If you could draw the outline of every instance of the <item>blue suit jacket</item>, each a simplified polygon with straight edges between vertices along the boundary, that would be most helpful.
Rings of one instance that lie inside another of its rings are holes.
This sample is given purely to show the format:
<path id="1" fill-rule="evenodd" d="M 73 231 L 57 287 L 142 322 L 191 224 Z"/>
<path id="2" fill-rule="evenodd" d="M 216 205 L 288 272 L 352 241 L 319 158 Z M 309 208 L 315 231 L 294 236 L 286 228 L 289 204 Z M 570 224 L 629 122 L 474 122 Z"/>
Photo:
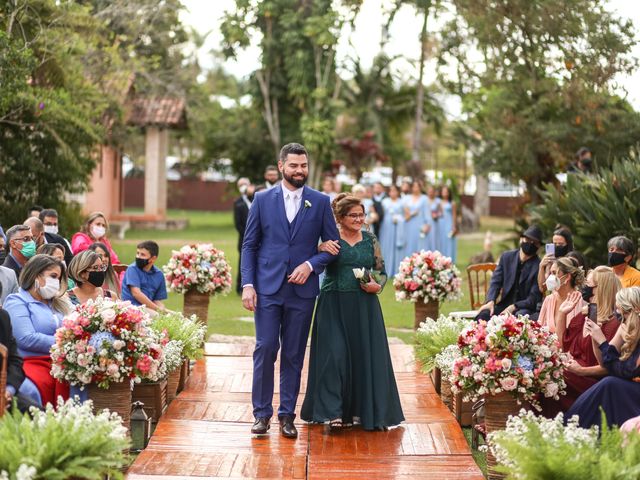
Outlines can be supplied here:
<path id="1" fill-rule="evenodd" d="M 278 186 L 256 194 L 250 210 L 243 240 L 241 263 L 241 274 L 243 285 L 252 284 L 259 295 L 273 295 L 278 291 L 288 275 L 298 266 L 306 261 L 311 263 L 313 271 L 304 285 L 294 285 L 295 293 L 302 298 L 313 298 L 319 294 L 318 276 L 335 257 L 325 252 L 319 253 L 317 249 L 319 239 L 325 240 L 339 240 L 339 235 L 331 207 L 329 197 L 309 187 L 304 186 L 298 217 L 291 233 L 285 210 L 282 188 Z"/>
<path id="2" fill-rule="evenodd" d="M 501 306 L 505 308 L 509 306 L 507 300 L 511 292 L 515 286 L 515 278 L 519 257 L 519 249 L 504 252 L 501 256 L 498 265 L 492 276 L 489 289 L 487 295 L 487 301 L 495 301 L 497 306 Z M 524 263 L 521 269 L 518 288 L 520 293 L 521 300 L 516 300 L 514 304 L 518 310 L 524 309 L 533 312 L 537 310 L 537 305 L 542 298 L 537 281 L 540 259 L 536 256 Z M 501 298 L 500 302 L 496 302 L 499 294 Z"/>

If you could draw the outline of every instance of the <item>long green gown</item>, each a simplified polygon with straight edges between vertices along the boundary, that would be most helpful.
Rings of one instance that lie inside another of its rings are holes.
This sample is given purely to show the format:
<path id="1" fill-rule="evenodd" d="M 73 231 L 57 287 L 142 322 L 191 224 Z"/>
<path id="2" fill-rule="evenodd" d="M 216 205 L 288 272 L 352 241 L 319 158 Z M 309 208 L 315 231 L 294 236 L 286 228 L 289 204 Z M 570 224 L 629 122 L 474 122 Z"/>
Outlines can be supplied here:
<path id="1" fill-rule="evenodd" d="M 367 430 L 381 429 L 401 423 L 404 418 L 393 370 L 383 317 L 378 296 L 363 291 L 353 273 L 354 268 L 366 268 L 380 273 L 380 283 L 386 283 L 386 275 L 378 241 L 371 233 L 363 232 L 363 239 L 353 246 L 341 239 L 339 258 L 328 266 L 318 301 L 312 332 L 309 373 L 305 398 L 301 411 L 301 418 L 306 421 L 320 423 L 339 418 L 345 423 L 353 423 L 354 417 L 358 417 L 363 428 Z"/>

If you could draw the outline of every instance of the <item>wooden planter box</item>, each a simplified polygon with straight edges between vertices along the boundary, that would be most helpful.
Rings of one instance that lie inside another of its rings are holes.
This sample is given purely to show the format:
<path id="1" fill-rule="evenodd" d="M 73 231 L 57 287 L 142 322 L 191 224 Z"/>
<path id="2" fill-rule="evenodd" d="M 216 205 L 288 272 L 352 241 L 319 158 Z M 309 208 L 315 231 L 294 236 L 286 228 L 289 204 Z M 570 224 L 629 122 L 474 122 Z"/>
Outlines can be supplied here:
<path id="1" fill-rule="evenodd" d="M 441 370 L 437 367 L 435 367 L 429 374 L 434 387 L 437 394 L 440 395 L 441 391 Z"/>
<path id="2" fill-rule="evenodd" d="M 177 393 L 179 393 L 184 390 L 186 383 L 188 377 L 190 373 L 190 367 L 189 369 L 190 364 L 189 359 L 185 359 L 180 370 L 180 376 L 178 384 Z"/>
<path id="3" fill-rule="evenodd" d="M 144 409 L 148 416 L 152 418 L 153 422 L 157 423 L 159 419 L 165 411 L 167 407 L 167 380 L 165 379 L 158 382 L 140 383 L 135 385 L 132 394 L 132 402 L 139 401 L 144 403 Z"/>
<path id="4" fill-rule="evenodd" d="M 459 393 L 452 396 L 452 409 L 455 417 L 459 424 L 463 427 L 467 427 L 471 426 L 472 422 L 472 410 L 473 402 L 467 401 L 462 401 L 463 393 Z"/>

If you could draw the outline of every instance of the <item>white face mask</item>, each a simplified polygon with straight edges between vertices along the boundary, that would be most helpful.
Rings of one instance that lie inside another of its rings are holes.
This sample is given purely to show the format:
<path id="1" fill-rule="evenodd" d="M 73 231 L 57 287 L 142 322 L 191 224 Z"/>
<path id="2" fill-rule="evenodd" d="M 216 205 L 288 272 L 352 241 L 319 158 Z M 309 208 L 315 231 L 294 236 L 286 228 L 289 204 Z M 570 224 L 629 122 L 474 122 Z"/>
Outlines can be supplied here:
<path id="1" fill-rule="evenodd" d="M 552 292 L 556 290 L 560 287 L 560 282 L 556 275 L 552 274 L 547 277 L 545 284 L 548 290 Z"/>
<path id="2" fill-rule="evenodd" d="M 44 286 L 40 286 L 38 281 L 36 280 L 37 284 L 38 292 L 43 299 L 51 299 L 55 297 L 60 289 L 60 280 L 56 278 L 46 277 Z"/>
<path id="3" fill-rule="evenodd" d="M 239 187 L 239 191 L 242 195 L 246 194 L 247 188 L 248 190 L 248 185 L 247 185 L 244 184 Z"/>
<path id="4" fill-rule="evenodd" d="M 100 238 L 104 237 L 106 233 L 106 228 L 101 226 L 92 226 L 91 228 L 91 232 L 95 238 L 99 239 Z"/>
<path id="5" fill-rule="evenodd" d="M 58 233 L 58 226 L 56 225 L 45 225 L 44 227 L 44 231 L 45 233 L 57 235 Z"/>

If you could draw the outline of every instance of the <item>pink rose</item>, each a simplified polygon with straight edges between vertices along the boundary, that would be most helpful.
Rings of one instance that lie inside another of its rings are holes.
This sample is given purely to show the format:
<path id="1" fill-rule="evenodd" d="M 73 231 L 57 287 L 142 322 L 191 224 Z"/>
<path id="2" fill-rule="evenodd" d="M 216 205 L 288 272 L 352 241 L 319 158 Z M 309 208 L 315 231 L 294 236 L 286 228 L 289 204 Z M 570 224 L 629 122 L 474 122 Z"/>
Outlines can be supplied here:
<path id="1" fill-rule="evenodd" d="M 500 384 L 503 390 L 508 391 L 512 391 L 516 389 L 518 384 L 517 380 L 513 377 L 508 377 L 500 380 Z"/>

